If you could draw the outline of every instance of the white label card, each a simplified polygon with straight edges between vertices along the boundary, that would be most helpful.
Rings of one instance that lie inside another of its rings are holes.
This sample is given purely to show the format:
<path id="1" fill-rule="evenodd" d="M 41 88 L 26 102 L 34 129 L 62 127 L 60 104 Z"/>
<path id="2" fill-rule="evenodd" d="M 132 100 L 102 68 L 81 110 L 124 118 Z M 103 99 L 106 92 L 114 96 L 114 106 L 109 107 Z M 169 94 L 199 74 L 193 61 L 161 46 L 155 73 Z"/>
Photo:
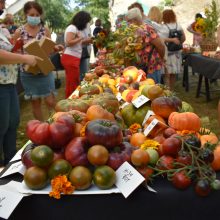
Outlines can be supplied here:
<path id="1" fill-rule="evenodd" d="M 140 74 L 137 79 L 137 82 L 140 82 L 142 78 L 143 74 Z"/>
<path id="2" fill-rule="evenodd" d="M 77 96 L 78 98 L 79 94 L 79 90 L 76 90 L 72 93 L 71 98 L 73 96 Z"/>
<path id="3" fill-rule="evenodd" d="M 9 191 L 0 188 L 0 217 L 6 219 L 8 219 L 11 214 L 19 203 L 22 200 L 23 196 L 22 194 Z"/>
<path id="4" fill-rule="evenodd" d="M 136 108 L 138 108 L 140 107 L 149 101 L 150 99 L 143 95 L 140 96 L 134 100 L 133 99 L 132 103 Z"/>
<path id="5" fill-rule="evenodd" d="M 25 171 L 25 167 L 23 165 L 21 161 L 17 162 L 12 164 L 11 165 L 3 174 L 0 178 L 4 178 L 3 177 L 11 175 L 11 174 L 20 173 L 23 175 Z"/>
<path id="6" fill-rule="evenodd" d="M 143 121 L 142 126 L 145 124 L 150 117 L 151 116 L 156 114 L 152 111 L 150 110 L 149 109 Z"/>
<path id="7" fill-rule="evenodd" d="M 119 107 L 122 109 L 131 103 L 126 102 Z"/>
<path id="8" fill-rule="evenodd" d="M 143 176 L 127 162 L 125 162 L 117 169 L 116 173 L 116 177 L 117 179 L 116 184 L 115 184 L 124 196 L 126 198 L 145 180 Z"/>
<path id="9" fill-rule="evenodd" d="M 144 131 L 144 135 L 146 136 L 150 135 L 149 134 L 157 124 L 159 121 L 157 119 L 153 119 L 153 120 L 147 127 Z"/>
<path id="10" fill-rule="evenodd" d="M 121 93 L 118 93 L 116 96 L 117 100 L 120 102 L 122 99 Z"/>

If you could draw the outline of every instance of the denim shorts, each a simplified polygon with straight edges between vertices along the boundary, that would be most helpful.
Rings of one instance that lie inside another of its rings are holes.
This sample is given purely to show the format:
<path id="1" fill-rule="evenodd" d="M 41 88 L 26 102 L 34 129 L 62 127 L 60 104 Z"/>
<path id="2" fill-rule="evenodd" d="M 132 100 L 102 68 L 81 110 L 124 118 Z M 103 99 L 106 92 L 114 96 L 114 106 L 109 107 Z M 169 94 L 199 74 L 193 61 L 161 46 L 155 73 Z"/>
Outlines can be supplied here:
<path id="1" fill-rule="evenodd" d="M 151 74 L 149 74 L 148 73 L 147 78 L 150 78 L 154 80 L 156 84 L 157 83 L 161 83 L 161 74 L 162 70 L 157 70 Z"/>
<path id="2" fill-rule="evenodd" d="M 23 71 L 20 75 L 21 79 L 21 82 L 24 89 L 24 96 L 26 100 L 32 100 L 42 98 L 44 98 L 51 95 L 51 94 L 56 95 L 55 85 L 55 81 L 54 74 L 52 73 L 47 74 L 49 75 L 40 74 L 34 75 L 30 73 L 24 72 Z"/>

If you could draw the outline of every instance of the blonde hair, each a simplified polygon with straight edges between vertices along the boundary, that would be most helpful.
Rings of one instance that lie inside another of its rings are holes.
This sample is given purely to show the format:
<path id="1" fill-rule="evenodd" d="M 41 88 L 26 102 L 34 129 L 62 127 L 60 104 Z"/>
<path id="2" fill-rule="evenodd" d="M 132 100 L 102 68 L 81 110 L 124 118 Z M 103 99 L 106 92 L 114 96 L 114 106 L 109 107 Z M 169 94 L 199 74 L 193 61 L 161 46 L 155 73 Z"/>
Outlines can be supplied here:
<path id="1" fill-rule="evenodd" d="M 139 8 L 133 8 L 129 10 L 128 11 L 126 15 L 126 19 L 129 21 L 129 20 L 134 19 L 139 22 L 143 21 L 142 20 L 142 16 L 141 12 Z"/>
<path id="2" fill-rule="evenodd" d="M 148 18 L 153 21 L 160 24 L 162 21 L 162 13 L 158 7 L 154 6 L 152 7 L 151 7 L 148 14 Z"/>

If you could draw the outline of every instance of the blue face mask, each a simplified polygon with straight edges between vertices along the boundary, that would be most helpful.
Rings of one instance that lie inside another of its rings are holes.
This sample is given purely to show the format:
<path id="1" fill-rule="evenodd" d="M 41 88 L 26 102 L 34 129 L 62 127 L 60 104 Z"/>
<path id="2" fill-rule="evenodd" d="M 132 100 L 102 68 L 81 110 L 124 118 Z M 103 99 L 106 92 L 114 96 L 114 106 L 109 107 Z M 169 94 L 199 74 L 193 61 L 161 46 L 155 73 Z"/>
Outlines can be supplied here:
<path id="1" fill-rule="evenodd" d="M 33 26 L 35 26 L 39 24 L 40 24 L 41 20 L 40 17 L 37 17 L 27 16 L 27 23 Z"/>

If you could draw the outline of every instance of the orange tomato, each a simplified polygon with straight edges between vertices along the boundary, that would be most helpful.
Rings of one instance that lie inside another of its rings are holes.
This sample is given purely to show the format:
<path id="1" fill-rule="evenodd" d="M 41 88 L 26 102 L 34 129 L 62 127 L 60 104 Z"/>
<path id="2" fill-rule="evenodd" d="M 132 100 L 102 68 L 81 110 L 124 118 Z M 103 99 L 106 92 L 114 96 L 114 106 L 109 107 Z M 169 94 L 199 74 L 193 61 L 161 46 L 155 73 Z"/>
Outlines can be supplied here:
<path id="1" fill-rule="evenodd" d="M 149 155 L 148 155 L 147 151 L 140 149 L 136 149 L 138 150 L 134 150 L 131 155 L 131 161 L 133 165 L 138 166 L 144 166 L 148 164 L 150 159 Z"/>
<path id="2" fill-rule="evenodd" d="M 130 144 L 136 147 L 139 147 L 145 142 L 146 138 L 144 134 L 142 133 L 136 133 L 132 135 L 130 139 Z"/>

